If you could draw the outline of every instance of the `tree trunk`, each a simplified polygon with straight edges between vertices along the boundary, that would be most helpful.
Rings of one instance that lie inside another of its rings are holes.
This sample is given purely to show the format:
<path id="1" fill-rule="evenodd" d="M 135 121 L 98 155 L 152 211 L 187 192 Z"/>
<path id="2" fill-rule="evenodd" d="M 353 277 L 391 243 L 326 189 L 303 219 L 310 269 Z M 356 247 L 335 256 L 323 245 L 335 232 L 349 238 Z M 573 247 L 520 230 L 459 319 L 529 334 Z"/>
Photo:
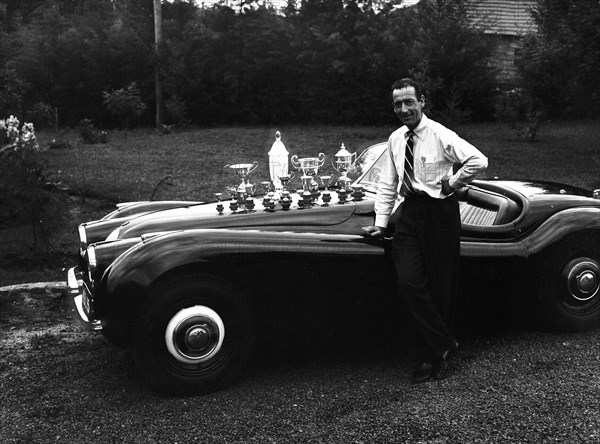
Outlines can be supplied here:
<path id="1" fill-rule="evenodd" d="M 155 36 L 155 84 L 156 106 L 155 126 L 158 130 L 162 130 L 163 118 L 163 110 L 164 106 L 163 101 L 163 93 L 160 75 L 161 67 L 162 28 L 162 17 L 161 0 L 154 0 L 154 14 Z"/>

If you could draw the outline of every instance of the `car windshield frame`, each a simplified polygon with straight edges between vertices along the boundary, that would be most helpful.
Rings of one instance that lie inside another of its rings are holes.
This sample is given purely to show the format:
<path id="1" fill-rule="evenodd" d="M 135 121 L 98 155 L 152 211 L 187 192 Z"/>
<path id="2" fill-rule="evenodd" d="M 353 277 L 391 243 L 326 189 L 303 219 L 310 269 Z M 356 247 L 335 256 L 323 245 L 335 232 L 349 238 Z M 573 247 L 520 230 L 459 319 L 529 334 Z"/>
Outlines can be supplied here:
<path id="1" fill-rule="evenodd" d="M 348 173 L 348 177 L 353 179 L 352 187 L 362 187 L 366 192 L 376 193 L 378 188 L 378 184 L 380 177 L 380 173 L 384 157 L 383 155 L 387 148 L 387 142 L 381 142 L 370 146 L 364 150 L 356 160 L 354 164 Z"/>

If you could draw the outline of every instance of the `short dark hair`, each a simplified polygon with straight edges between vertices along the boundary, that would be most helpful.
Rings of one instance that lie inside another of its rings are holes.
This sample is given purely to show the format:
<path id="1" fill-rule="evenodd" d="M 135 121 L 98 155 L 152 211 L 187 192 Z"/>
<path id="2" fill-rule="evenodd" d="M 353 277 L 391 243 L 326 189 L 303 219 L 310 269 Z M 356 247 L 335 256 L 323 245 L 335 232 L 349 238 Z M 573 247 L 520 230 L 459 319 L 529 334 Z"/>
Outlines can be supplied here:
<path id="1" fill-rule="evenodd" d="M 415 90 L 415 96 L 419 99 L 423 96 L 422 89 L 419 83 L 411 78 L 403 78 L 394 82 L 391 88 L 392 92 L 397 89 L 400 89 L 408 87 L 413 87 Z"/>

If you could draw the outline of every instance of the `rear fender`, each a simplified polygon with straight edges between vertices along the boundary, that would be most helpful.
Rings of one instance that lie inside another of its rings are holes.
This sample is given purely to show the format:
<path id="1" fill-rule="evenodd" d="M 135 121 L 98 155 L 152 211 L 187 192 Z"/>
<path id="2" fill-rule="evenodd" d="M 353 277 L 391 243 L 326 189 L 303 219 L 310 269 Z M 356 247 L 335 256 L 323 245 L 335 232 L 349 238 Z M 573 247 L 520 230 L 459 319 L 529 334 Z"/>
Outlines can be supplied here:
<path id="1" fill-rule="evenodd" d="M 527 258 L 535 256 L 552 248 L 564 239 L 575 233 L 593 231 L 600 232 L 600 208 L 590 207 L 578 207 L 558 212 L 550 217 L 529 235 L 513 242 L 495 242 L 488 240 L 461 240 L 461 257 L 468 257 L 495 258 L 518 257 Z"/>
<path id="2" fill-rule="evenodd" d="M 556 245 L 561 241 L 577 232 L 592 231 L 600 232 L 600 208 L 590 207 L 580 207 L 566 210 L 555 214 L 547 220 L 529 236 L 523 239 L 523 244 L 530 255 L 536 255 Z"/>

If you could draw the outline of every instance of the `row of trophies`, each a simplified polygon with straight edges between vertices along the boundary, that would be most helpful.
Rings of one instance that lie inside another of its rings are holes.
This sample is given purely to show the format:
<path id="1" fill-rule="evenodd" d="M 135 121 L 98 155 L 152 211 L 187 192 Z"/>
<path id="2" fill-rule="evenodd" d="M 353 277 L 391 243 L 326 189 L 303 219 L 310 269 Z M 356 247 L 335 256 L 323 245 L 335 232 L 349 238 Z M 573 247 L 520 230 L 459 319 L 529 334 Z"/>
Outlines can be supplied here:
<path id="1" fill-rule="evenodd" d="M 284 211 L 289 209 L 292 203 L 291 193 L 288 188 L 291 180 L 295 177 L 295 173 L 288 170 L 287 151 L 281 142 L 281 136 L 278 130 L 276 134 L 276 140 L 270 153 L 270 169 L 271 181 L 264 181 L 260 183 L 264 192 L 262 204 L 266 211 L 274 211 L 278 202 Z M 322 206 L 328 206 L 331 199 L 329 188 L 333 180 L 333 176 L 329 175 L 318 176 L 318 171 L 325 161 L 325 154 L 319 153 L 318 157 L 309 157 L 299 158 L 295 155 L 290 158 L 293 167 L 302 173 L 301 177 L 302 189 L 298 190 L 299 197 L 298 208 L 309 208 L 317 204 L 317 199 L 321 196 Z M 241 163 L 224 166 L 241 178 L 241 182 L 238 186 L 228 187 L 227 190 L 231 197 L 228 208 L 233 212 L 243 211 L 248 212 L 254 211 L 255 206 L 253 196 L 257 190 L 255 185 L 249 182 L 248 177 L 258 166 L 257 162 L 251 163 Z M 365 193 L 359 188 L 351 189 L 351 180 L 347 175 L 356 160 L 356 153 L 349 153 L 342 143 L 340 151 L 330 158 L 332 166 L 340 175 L 337 181 L 338 186 L 337 191 L 339 204 L 346 203 L 350 195 L 356 200 L 361 200 Z M 223 214 L 224 208 L 222 200 L 222 193 L 216 193 L 218 214 Z M 323 194 L 320 193 L 318 179 L 323 183 Z"/>

